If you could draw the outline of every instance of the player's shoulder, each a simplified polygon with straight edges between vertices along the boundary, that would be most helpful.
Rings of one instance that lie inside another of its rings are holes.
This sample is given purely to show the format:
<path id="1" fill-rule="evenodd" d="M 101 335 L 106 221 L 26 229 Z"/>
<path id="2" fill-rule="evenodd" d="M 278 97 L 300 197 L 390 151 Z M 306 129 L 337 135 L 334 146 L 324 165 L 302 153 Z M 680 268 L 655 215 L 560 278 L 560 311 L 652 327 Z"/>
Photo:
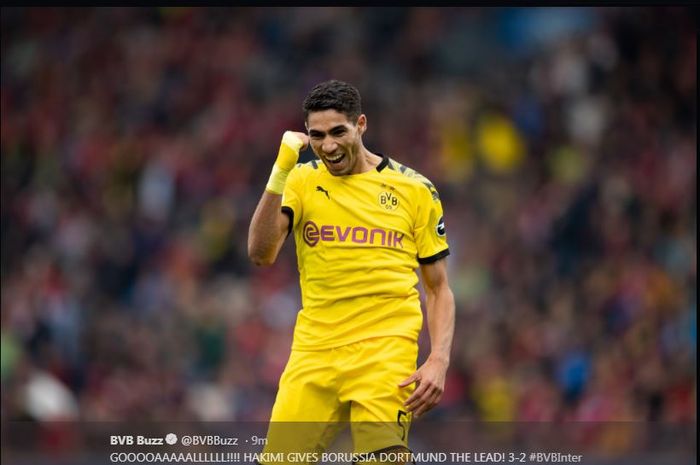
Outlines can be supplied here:
<path id="1" fill-rule="evenodd" d="M 385 167 L 387 174 L 404 183 L 413 186 L 419 191 L 426 189 L 430 192 L 433 200 L 439 200 L 439 196 L 435 185 L 426 177 L 414 169 L 397 161 L 390 157 L 386 157 L 387 162 Z"/>
<path id="2" fill-rule="evenodd" d="M 318 176 L 322 172 L 326 170 L 325 166 L 319 159 L 314 159 L 306 162 L 297 163 L 294 168 L 290 173 L 290 178 L 295 179 L 307 179 L 311 177 Z"/>
<path id="3" fill-rule="evenodd" d="M 318 159 L 314 158 L 314 159 L 304 162 L 297 163 L 295 166 L 295 170 L 297 170 L 303 173 L 308 174 L 325 170 L 325 165 Z"/>

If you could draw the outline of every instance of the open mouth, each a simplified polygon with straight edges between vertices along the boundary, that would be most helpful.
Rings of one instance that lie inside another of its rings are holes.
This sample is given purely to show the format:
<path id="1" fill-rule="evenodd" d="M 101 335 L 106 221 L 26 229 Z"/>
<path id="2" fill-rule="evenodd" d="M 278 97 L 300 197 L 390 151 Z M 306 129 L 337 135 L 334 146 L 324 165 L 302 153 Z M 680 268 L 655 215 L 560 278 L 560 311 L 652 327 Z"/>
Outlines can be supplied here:
<path id="1" fill-rule="evenodd" d="M 345 157 L 345 155 L 344 153 L 333 157 L 326 157 L 326 160 L 331 164 L 336 164 L 340 163 Z"/>

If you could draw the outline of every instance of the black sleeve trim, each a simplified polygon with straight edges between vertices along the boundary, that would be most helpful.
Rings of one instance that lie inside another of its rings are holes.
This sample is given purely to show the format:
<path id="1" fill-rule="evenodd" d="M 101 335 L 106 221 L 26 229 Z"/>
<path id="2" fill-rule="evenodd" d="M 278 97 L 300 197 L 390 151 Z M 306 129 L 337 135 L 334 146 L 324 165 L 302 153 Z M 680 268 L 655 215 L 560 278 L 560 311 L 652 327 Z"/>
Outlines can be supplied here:
<path id="1" fill-rule="evenodd" d="M 282 206 L 281 209 L 282 213 L 287 215 L 289 218 L 288 234 L 287 235 L 291 234 L 293 226 L 294 220 L 294 212 L 290 207 L 286 206 Z"/>
<path id="2" fill-rule="evenodd" d="M 421 264 L 430 264 L 435 262 L 449 255 L 450 253 L 449 248 L 448 248 L 429 257 L 422 258 L 418 257 L 418 262 Z"/>

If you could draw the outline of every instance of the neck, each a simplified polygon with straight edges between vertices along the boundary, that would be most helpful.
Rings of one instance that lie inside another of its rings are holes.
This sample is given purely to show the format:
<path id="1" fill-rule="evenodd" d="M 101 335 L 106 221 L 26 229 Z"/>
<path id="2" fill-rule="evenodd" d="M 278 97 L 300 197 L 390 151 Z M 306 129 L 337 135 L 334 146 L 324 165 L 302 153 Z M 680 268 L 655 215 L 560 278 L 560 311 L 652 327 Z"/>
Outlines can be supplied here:
<path id="1" fill-rule="evenodd" d="M 375 168 L 381 162 L 382 158 L 381 156 L 374 154 L 368 150 L 363 146 L 361 149 L 361 153 L 358 158 L 358 162 L 356 167 L 355 174 L 363 173 L 371 170 Z"/>

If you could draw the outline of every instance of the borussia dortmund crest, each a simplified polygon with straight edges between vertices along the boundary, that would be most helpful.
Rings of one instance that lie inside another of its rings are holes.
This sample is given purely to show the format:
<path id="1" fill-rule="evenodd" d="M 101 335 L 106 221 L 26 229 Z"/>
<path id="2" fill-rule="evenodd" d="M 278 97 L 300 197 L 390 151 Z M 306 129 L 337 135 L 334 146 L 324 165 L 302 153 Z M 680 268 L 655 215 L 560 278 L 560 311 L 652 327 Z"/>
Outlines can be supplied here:
<path id="1" fill-rule="evenodd" d="M 399 200 L 395 192 L 391 191 L 384 191 L 380 192 L 378 199 L 379 205 L 386 210 L 393 211 L 397 209 L 399 205 Z"/>

